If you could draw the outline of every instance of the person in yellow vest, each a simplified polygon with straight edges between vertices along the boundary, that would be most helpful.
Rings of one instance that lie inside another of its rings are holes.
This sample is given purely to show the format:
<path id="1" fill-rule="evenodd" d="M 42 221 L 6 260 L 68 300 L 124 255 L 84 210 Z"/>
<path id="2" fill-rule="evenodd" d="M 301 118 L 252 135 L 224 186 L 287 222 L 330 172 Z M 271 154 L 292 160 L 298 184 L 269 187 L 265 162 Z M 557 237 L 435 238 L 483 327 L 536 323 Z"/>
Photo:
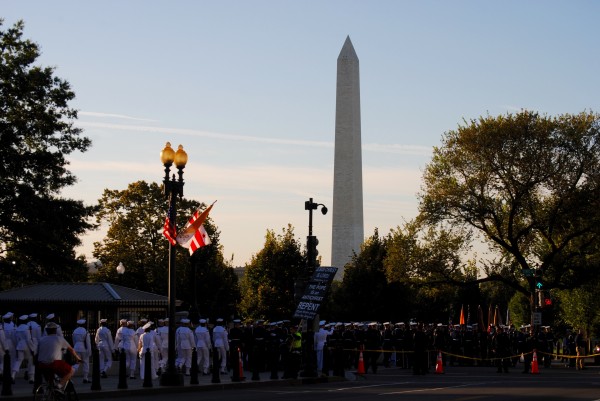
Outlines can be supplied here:
<path id="1" fill-rule="evenodd" d="M 302 351 L 302 335 L 298 328 L 297 324 L 290 327 L 290 331 L 286 341 L 289 347 L 289 351 L 285 359 L 284 374 L 283 379 L 296 379 L 300 368 Z"/>

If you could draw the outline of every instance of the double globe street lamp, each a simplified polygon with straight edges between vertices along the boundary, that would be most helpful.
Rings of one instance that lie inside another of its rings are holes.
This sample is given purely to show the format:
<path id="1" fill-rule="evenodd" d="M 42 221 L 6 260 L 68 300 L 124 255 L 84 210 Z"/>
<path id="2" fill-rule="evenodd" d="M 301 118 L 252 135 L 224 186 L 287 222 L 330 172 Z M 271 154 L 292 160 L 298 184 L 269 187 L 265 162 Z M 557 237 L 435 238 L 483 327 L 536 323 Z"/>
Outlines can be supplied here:
<path id="1" fill-rule="evenodd" d="M 183 146 L 179 145 L 176 152 L 171 148 L 171 144 L 167 142 L 165 147 L 160 154 L 161 161 L 164 166 L 163 193 L 168 200 L 169 207 L 168 212 L 169 223 L 171 227 L 176 227 L 176 219 L 177 197 L 182 198 L 184 182 L 183 177 L 183 169 L 185 168 L 188 158 L 187 153 L 183 150 Z M 173 244 L 169 241 L 168 290 L 168 317 L 169 321 L 168 330 L 168 354 L 166 370 L 161 376 L 160 381 L 160 386 L 183 386 L 183 375 L 177 372 L 175 364 L 175 359 L 176 303 L 176 250 Z M 173 163 L 177 169 L 178 179 L 174 173 L 170 178 L 170 170 Z"/>

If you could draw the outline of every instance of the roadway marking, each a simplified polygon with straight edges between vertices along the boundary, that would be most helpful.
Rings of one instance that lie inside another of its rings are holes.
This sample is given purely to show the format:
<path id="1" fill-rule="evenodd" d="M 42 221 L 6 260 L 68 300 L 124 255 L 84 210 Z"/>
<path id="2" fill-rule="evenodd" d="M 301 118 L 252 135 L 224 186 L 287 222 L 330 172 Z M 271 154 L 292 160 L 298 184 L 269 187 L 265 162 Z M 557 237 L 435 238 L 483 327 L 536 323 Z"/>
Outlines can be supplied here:
<path id="1" fill-rule="evenodd" d="M 389 386 L 400 385 L 409 384 L 412 382 L 396 382 L 394 383 L 377 384 L 369 385 L 358 386 L 352 387 L 348 387 L 335 389 L 327 390 L 330 392 L 338 391 L 355 390 L 360 389 L 378 387 Z"/>
<path id="2" fill-rule="evenodd" d="M 477 386 L 487 384 L 485 383 L 472 383 L 468 384 L 444 387 L 432 388 L 419 389 L 409 390 L 399 391 L 395 392 L 383 393 L 378 394 L 379 396 L 392 395 L 410 393 L 418 392 L 437 391 L 455 388 L 467 387 L 472 386 Z"/>

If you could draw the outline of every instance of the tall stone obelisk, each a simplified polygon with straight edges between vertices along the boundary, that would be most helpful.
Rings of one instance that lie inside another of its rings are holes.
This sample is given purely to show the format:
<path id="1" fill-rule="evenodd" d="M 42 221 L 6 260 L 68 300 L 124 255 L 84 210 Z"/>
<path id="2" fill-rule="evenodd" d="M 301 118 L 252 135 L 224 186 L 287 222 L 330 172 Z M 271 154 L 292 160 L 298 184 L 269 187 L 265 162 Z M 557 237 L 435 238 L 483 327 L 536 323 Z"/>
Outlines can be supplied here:
<path id="1" fill-rule="evenodd" d="M 334 182 L 332 216 L 332 247 L 331 266 L 338 267 L 336 279 L 341 280 L 343 276 L 343 269 L 345 264 L 350 261 L 354 251 L 358 254 L 364 238 L 362 177 L 361 135 L 359 61 L 354 48 L 348 35 L 337 60 L 337 79 L 336 102 L 334 174 Z"/>

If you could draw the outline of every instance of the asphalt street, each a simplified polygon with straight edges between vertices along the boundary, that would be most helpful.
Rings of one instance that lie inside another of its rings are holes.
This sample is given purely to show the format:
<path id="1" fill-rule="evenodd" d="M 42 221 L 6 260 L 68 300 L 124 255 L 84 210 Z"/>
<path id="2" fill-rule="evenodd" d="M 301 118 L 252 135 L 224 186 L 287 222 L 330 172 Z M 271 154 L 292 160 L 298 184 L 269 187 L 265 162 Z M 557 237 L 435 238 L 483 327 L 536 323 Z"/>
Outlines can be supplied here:
<path id="1" fill-rule="evenodd" d="M 396 399 L 410 401 L 467 401 L 474 400 L 493 401 L 542 400 L 546 401 L 567 400 L 596 401 L 600 400 L 600 369 L 591 368 L 581 371 L 556 366 L 552 368 L 541 368 L 539 374 L 522 374 L 518 368 L 507 374 L 497 373 L 495 368 L 457 367 L 447 368 L 443 374 L 432 373 L 422 376 L 413 376 L 412 372 L 396 368 L 380 369 L 376 375 L 372 374 L 357 376 L 348 372 L 344 381 L 332 381 L 324 383 L 303 384 L 299 382 L 282 382 L 256 387 L 243 388 L 239 387 L 230 387 L 230 391 L 204 392 L 201 396 L 196 392 L 184 392 L 177 395 L 178 401 L 205 400 L 246 401 L 347 400 L 358 401 Z M 145 400 L 164 400 L 166 395 L 144 395 Z"/>
<path id="2" fill-rule="evenodd" d="M 232 382 L 230 375 L 219 375 L 219 383 L 212 383 L 212 376 L 199 376 L 199 384 L 190 385 L 190 376 L 185 376 L 185 385 L 181 387 L 163 387 L 155 380 L 151 388 L 144 387 L 141 379 L 127 380 L 128 389 L 118 389 L 117 372 L 113 369 L 107 379 L 101 379 L 101 390 L 91 390 L 90 384 L 83 384 L 81 376 L 75 377 L 74 382 L 80 399 L 100 399 L 122 397 L 150 400 L 164 400 L 177 396 L 177 401 L 198 400 L 272 401 L 319 400 L 372 400 L 380 397 L 395 399 L 420 401 L 431 400 L 458 401 L 479 400 L 490 401 L 543 400 L 547 401 L 564 400 L 600 401 L 600 368 L 590 367 L 582 371 L 567 368 L 557 363 L 550 368 L 540 368 L 540 374 L 522 374 L 519 366 L 508 373 L 496 373 L 496 369 L 491 367 L 446 367 L 443 374 L 413 375 L 412 371 L 398 368 L 380 368 L 377 374 L 356 375 L 355 372 L 347 371 L 344 378 L 330 378 L 295 380 L 271 380 L 269 373 L 261 374 L 261 381 L 250 381 L 248 376 L 244 382 Z M 0 396 L 0 400 L 33 400 L 33 386 L 22 378 L 17 378 L 16 384 L 11 386 L 12 394 Z"/>

